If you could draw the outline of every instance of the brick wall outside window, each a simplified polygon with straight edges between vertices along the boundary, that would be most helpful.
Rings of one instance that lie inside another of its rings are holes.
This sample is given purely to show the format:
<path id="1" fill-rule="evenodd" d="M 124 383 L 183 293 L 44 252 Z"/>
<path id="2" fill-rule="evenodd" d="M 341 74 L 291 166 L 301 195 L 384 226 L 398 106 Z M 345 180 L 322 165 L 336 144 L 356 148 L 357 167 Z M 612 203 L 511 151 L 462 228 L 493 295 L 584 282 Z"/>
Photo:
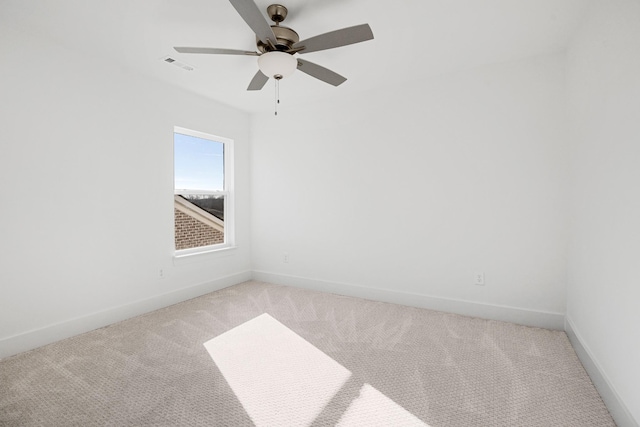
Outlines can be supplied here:
<path id="1" fill-rule="evenodd" d="M 224 243 L 224 233 L 195 219 L 188 215 L 174 208 L 175 216 L 175 240 L 176 250 L 192 248 Z"/>

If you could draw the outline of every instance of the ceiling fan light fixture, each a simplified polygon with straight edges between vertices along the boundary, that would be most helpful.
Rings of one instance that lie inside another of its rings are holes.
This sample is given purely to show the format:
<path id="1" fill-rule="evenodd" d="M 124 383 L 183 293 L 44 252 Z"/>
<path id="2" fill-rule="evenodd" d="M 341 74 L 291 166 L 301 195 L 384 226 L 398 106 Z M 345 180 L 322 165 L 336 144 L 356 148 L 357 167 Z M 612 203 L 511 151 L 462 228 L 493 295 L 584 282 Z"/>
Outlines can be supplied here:
<path id="1" fill-rule="evenodd" d="M 268 15 L 275 24 L 270 24 L 264 17 L 254 0 L 228 0 L 256 36 L 256 49 L 251 51 L 234 49 L 202 47 L 173 47 L 178 53 L 195 54 L 258 56 L 258 69 L 247 88 L 248 92 L 261 90 L 271 77 L 275 79 L 277 89 L 279 80 L 289 76 L 297 69 L 314 78 L 334 86 L 338 86 L 346 81 L 346 78 L 324 67 L 302 59 L 298 55 L 341 47 L 370 40 L 374 38 L 372 30 L 368 24 L 361 24 L 332 31 L 311 37 L 301 41 L 297 32 L 290 28 L 280 25 L 285 19 L 288 13 L 287 8 L 279 4 L 272 4 L 267 9 Z"/>
<path id="2" fill-rule="evenodd" d="M 278 80 L 289 76 L 297 69 L 297 61 L 295 57 L 288 53 L 277 51 L 273 51 L 262 54 L 258 59 L 258 65 L 260 70 L 265 76 L 274 78 Z"/>

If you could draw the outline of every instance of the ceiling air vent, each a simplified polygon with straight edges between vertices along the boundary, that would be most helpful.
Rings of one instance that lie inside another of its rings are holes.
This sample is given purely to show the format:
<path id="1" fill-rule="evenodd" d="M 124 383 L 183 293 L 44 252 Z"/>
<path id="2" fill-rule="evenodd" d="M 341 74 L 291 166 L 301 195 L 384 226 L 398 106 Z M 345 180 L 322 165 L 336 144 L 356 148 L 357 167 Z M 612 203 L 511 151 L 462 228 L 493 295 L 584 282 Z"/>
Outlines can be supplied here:
<path id="1" fill-rule="evenodd" d="M 181 62 L 172 57 L 168 56 L 166 56 L 161 59 L 165 62 L 173 65 L 188 71 L 192 71 L 196 68 L 183 62 Z"/>

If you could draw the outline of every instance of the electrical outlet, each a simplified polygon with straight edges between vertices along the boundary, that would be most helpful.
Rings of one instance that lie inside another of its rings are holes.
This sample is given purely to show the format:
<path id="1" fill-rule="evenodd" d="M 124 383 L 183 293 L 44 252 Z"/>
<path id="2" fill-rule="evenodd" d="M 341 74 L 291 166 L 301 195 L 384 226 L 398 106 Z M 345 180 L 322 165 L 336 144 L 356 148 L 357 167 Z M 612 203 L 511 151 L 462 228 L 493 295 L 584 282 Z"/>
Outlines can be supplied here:
<path id="1" fill-rule="evenodd" d="M 475 273 L 474 280 L 475 285 L 485 285 L 485 282 L 484 273 L 480 272 L 482 273 Z"/>
<path id="2" fill-rule="evenodd" d="M 165 277 L 165 274 L 163 269 L 159 269 L 159 278 L 162 279 Z"/>
<path id="3" fill-rule="evenodd" d="M 289 254 L 287 253 L 283 253 L 283 262 L 285 263 L 289 263 Z"/>

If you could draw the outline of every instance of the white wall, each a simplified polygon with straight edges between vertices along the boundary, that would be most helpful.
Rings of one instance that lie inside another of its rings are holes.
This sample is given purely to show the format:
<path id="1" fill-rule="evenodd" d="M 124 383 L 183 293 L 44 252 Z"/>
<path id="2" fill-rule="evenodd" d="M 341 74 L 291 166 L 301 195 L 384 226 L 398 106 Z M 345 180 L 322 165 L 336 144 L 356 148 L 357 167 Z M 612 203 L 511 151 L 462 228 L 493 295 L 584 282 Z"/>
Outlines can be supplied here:
<path id="1" fill-rule="evenodd" d="M 564 314 L 567 236 L 567 141 L 564 55 L 560 54 L 511 63 L 498 64 L 426 81 L 404 82 L 399 78 L 395 88 L 369 93 L 335 104 L 315 104 L 288 110 L 283 96 L 279 115 L 261 114 L 252 116 L 252 263 L 260 278 L 276 281 L 311 279 L 339 293 L 351 285 L 402 293 L 408 298 L 427 296 L 545 312 Z M 473 285 L 474 272 L 485 272 L 486 286 Z M 284 252 L 289 253 L 289 263 L 282 262 Z"/>
<path id="2" fill-rule="evenodd" d="M 571 119 L 576 137 L 572 149 L 572 196 L 567 318 L 595 363 L 636 420 L 640 420 L 640 283 L 638 277 L 640 255 L 640 2 L 633 0 L 612 0 L 607 2 L 593 1 L 581 28 L 576 35 L 569 51 L 568 68 Z"/>
<path id="3" fill-rule="evenodd" d="M 0 215 L 0 357 L 200 294 L 250 277 L 248 115 L 213 102 L 130 74 L 98 59 L 80 55 L 5 26 L 0 37 L 0 145 L 0 180 L 3 186 Z M 173 129 L 175 125 L 235 139 L 237 206 L 237 248 L 220 256 L 205 256 L 173 265 Z M 160 280 L 159 269 L 163 269 L 166 277 Z"/>

